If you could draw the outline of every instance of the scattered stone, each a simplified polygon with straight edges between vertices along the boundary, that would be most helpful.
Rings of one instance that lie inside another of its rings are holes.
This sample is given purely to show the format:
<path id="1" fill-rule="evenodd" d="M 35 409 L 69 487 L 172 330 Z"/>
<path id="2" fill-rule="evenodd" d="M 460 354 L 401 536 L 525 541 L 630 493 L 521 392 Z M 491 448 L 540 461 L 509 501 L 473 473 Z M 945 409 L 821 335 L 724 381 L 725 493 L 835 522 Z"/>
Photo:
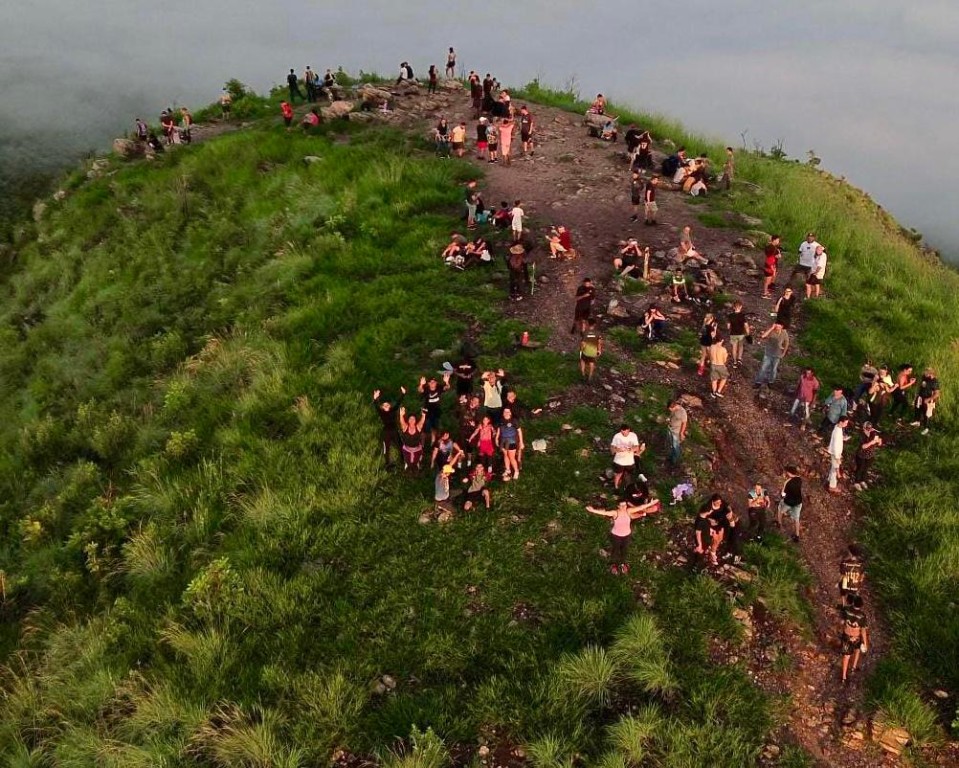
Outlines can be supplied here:
<path id="1" fill-rule="evenodd" d="M 439 87 L 444 90 L 451 91 L 457 91 L 461 90 L 465 87 L 461 81 L 454 79 L 445 79 L 439 83 Z"/>
<path id="2" fill-rule="evenodd" d="M 780 746 L 771 743 L 764 746 L 762 755 L 764 759 L 770 760 L 774 760 L 778 758 L 781 752 Z"/>
<path id="3" fill-rule="evenodd" d="M 67 190 L 60 189 L 54 193 L 53 198 L 54 200 L 59 202 L 63 200 L 67 197 Z"/>
<path id="4" fill-rule="evenodd" d="M 754 228 L 760 227 L 763 223 L 762 219 L 745 214 L 739 212 L 738 216 L 739 220 L 745 225 Z"/>
<path id="5" fill-rule="evenodd" d="M 549 277 L 545 275 L 541 275 L 538 277 L 538 281 L 542 284 L 547 284 L 549 281 Z"/>
<path id="6" fill-rule="evenodd" d="M 859 711 L 855 708 L 851 708 L 844 714 L 841 721 L 844 726 L 849 726 L 853 724 L 858 721 L 859 717 Z"/>
<path id="7" fill-rule="evenodd" d="M 32 211 L 33 218 L 35 222 L 39 222 L 43 217 L 46 211 L 47 207 L 46 203 L 38 200 L 34 205 Z"/>
<path id="8" fill-rule="evenodd" d="M 874 718 L 871 729 L 871 737 L 873 741 L 877 742 L 882 749 L 898 757 L 911 742 L 911 735 L 905 729 L 890 725 L 881 714 Z"/>
<path id="9" fill-rule="evenodd" d="M 677 370 L 681 367 L 676 363 L 672 361 L 666 361 L 665 363 L 665 367 L 671 370 Z"/>
<path id="10" fill-rule="evenodd" d="M 447 510 L 443 510 L 437 517 L 437 522 L 443 524 L 448 523 L 453 517 L 453 513 Z"/>
<path id="11" fill-rule="evenodd" d="M 447 351 L 440 348 L 435 348 L 430 353 L 430 357 L 434 359 L 442 358 L 447 356 Z"/>
<path id="12" fill-rule="evenodd" d="M 933 691 L 934 696 L 939 699 L 945 699 L 949 698 L 949 694 L 946 690 L 938 689 Z"/>
<path id="13" fill-rule="evenodd" d="M 391 690 L 395 689 L 397 684 L 396 679 L 389 675 L 383 675 L 380 680 L 387 689 Z"/>
<path id="14" fill-rule="evenodd" d="M 754 576 L 752 573 L 736 567 L 731 567 L 730 572 L 731 576 L 737 581 L 743 583 L 749 583 L 754 580 Z"/>
<path id="15" fill-rule="evenodd" d="M 327 107 L 321 108 L 322 117 L 327 120 L 333 120 L 343 118 L 350 114 L 354 108 L 354 103 L 351 101 L 334 101 Z"/>
<path id="16" fill-rule="evenodd" d="M 313 155 L 308 155 L 303 157 L 303 162 L 308 165 L 319 162 L 323 159 L 319 156 Z"/>
<path id="17" fill-rule="evenodd" d="M 703 402 L 701 398 L 697 396 L 687 393 L 685 393 L 680 396 L 679 400 L 684 407 L 699 408 L 703 408 Z"/>
<path id="18" fill-rule="evenodd" d="M 714 270 L 710 269 L 704 269 L 701 273 L 705 281 L 706 285 L 709 289 L 716 289 L 723 286 L 724 282 Z"/>
<path id="19" fill-rule="evenodd" d="M 125 159 L 130 159 L 142 157 L 145 153 L 145 143 L 123 138 L 116 138 L 113 142 L 113 152 L 121 157 Z"/>
<path id="20" fill-rule="evenodd" d="M 569 423 L 564 423 L 561 427 L 562 431 L 567 432 L 565 431 L 570 431 L 573 429 L 572 425 L 568 424 Z"/>
<path id="21" fill-rule="evenodd" d="M 547 441 L 544 439 L 537 439 L 532 441 L 532 450 L 536 452 L 541 452 L 545 453 L 547 449 Z"/>
<path id="22" fill-rule="evenodd" d="M 431 522 L 432 518 L 430 513 L 425 512 L 419 516 L 418 521 L 421 524 L 427 524 Z"/>
<path id="23" fill-rule="evenodd" d="M 744 237 L 740 237 L 733 241 L 733 245 L 742 248 L 755 249 L 756 247 L 755 243 L 751 240 Z"/>
<path id="24" fill-rule="evenodd" d="M 614 393 L 610 395 L 610 400 L 616 403 L 623 404 L 626 402 L 626 399 L 620 395 Z"/>

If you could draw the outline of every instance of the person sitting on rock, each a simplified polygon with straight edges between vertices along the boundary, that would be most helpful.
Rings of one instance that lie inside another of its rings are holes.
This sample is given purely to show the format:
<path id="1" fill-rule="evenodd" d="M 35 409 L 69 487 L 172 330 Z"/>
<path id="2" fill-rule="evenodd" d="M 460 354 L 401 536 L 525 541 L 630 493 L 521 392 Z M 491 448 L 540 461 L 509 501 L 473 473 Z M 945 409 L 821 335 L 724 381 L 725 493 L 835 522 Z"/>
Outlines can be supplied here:
<path id="1" fill-rule="evenodd" d="M 304 132 L 309 132 L 321 124 L 322 120 L 317 108 L 312 108 L 304 117 L 301 123 Z"/>
<path id="2" fill-rule="evenodd" d="M 689 299 L 689 293 L 687 288 L 686 279 L 681 265 L 677 265 L 672 272 L 671 285 L 672 301 L 675 303 L 680 303 L 685 299 Z"/>
<path id="3" fill-rule="evenodd" d="M 488 244 L 484 238 L 480 236 L 473 241 L 466 244 L 464 254 L 464 266 L 468 267 L 474 264 L 488 264 L 492 263 L 492 258 Z"/>
<path id="4" fill-rule="evenodd" d="M 607 102 L 603 94 L 599 93 L 590 106 L 588 111 L 593 114 L 605 115 L 607 106 Z"/>
<path id="5" fill-rule="evenodd" d="M 607 141 L 613 142 L 617 141 L 618 134 L 618 130 L 613 119 L 607 119 L 604 124 L 600 132 L 600 140 Z"/>
<path id="6" fill-rule="evenodd" d="M 655 342 L 661 339 L 664 334 L 666 322 L 666 318 L 660 309 L 657 304 L 653 304 L 645 311 L 642 325 L 640 327 L 640 332 L 646 335 L 647 339 L 651 342 Z"/>
<path id="7" fill-rule="evenodd" d="M 621 277 L 625 277 L 631 275 L 638 266 L 643 256 L 643 251 L 638 242 L 637 238 L 631 237 L 621 249 L 618 255 L 613 258 L 613 265 Z"/>
<path id="8" fill-rule="evenodd" d="M 445 263 L 450 264 L 454 263 L 457 259 L 463 257 L 466 243 L 466 239 L 458 233 L 453 233 L 450 242 L 442 252 L 441 257 Z"/>
<path id="9" fill-rule="evenodd" d="M 512 218 L 511 213 L 511 207 L 507 201 L 501 201 L 500 206 L 493 215 L 492 218 L 493 224 L 496 229 L 506 229 L 511 227 L 511 222 Z"/>
<path id="10" fill-rule="evenodd" d="M 147 144 L 156 154 L 162 153 L 165 151 L 164 147 L 158 136 L 154 131 L 150 131 L 147 140 Z"/>
<path id="11" fill-rule="evenodd" d="M 546 237 L 550 250 L 550 258 L 556 259 L 559 258 L 564 258 L 568 253 L 567 249 L 562 245 L 560 235 L 556 228 L 552 228 Z"/>

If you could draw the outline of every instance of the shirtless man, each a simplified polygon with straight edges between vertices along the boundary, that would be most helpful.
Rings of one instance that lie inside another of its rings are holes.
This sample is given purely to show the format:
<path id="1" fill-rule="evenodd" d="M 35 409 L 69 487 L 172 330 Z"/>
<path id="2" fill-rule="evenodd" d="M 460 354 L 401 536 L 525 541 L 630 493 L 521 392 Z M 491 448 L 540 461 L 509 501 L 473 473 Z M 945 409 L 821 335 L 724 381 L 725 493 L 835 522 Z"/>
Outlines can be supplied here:
<path id="1" fill-rule="evenodd" d="M 721 337 L 717 337 L 709 348 L 708 354 L 710 365 L 710 373 L 711 395 L 714 399 L 724 397 L 724 390 L 728 382 L 729 375 L 727 364 L 729 354 L 724 345 L 724 341 Z"/>

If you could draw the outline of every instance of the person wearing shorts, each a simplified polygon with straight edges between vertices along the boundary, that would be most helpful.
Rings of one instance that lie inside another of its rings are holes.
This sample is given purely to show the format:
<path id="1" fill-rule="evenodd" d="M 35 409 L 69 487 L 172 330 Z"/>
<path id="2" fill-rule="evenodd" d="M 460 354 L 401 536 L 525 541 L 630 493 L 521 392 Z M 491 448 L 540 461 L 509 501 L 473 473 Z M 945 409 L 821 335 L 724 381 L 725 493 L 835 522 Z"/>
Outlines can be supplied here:
<path id="1" fill-rule="evenodd" d="M 763 299 L 769 299 L 773 298 L 771 291 L 772 287 L 777 275 L 778 266 L 781 255 L 781 249 L 780 247 L 781 239 L 779 235 L 772 235 L 770 241 L 765 248 L 764 255 L 764 266 Z"/>
<path id="2" fill-rule="evenodd" d="M 430 436 L 430 445 L 434 444 L 438 438 L 441 415 L 441 402 L 443 394 L 450 388 L 450 372 L 443 376 L 442 387 L 435 378 L 428 379 L 421 377 L 418 388 L 423 400 L 423 411 L 426 415 L 424 429 Z"/>
<path id="3" fill-rule="evenodd" d="M 525 216 L 525 212 L 521 205 L 521 200 L 515 199 L 511 214 L 511 226 L 513 241 L 517 243 L 521 241 L 523 233 L 523 220 Z"/>
<path id="4" fill-rule="evenodd" d="M 476 428 L 470 438 L 469 443 L 478 445 L 478 464 L 485 465 L 488 473 L 492 475 L 495 452 L 495 445 L 494 441 L 496 430 L 491 419 L 488 415 L 484 415 L 480 423 Z"/>
<path id="5" fill-rule="evenodd" d="M 793 540 L 798 542 L 800 534 L 800 518 L 803 505 L 802 482 L 798 469 L 791 465 L 785 468 L 785 481 L 782 489 L 781 498 L 777 510 L 777 524 L 782 526 L 782 517 L 788 514 L 794 524 L 794 531 Z"/>
<path id="6" fill-rule="evenodd" d="M 573 324 L 570 331 L 571 334 L 578 331 L 585 336 L 590 318 L 592 302 L 596 293 L 595 288 L 590 278 L 586 276 L 576 291 L 575 299 L 574 318 Z"/>
<path id="7" fill-rule="evenodd" d="M 613 437 L 610 444 L 610 451 L 613 457 L 614 488 L 618 490 L 627 474 L 631 476 L 635 469 L 636 458 L 642 455 L 645 448 L 645 443 L 640 443 L 638 437 L 631 429 L 629 425 L 624 423 Z"/>
<path id="8" fill-rule="evenodd" d="M 525 448 L 522 428 L 515 422 L 511 408 L 504 407 L 501 424 L 497 430 L 497 442 L 503 454 L 504 464 L 503 481 L 518 480 L 520 476 L 520 468 L 523 452 Z"/>
<path id="9" fill-rule="evenodd" d="M 633 171 L 630 184 L 630 195 L 632 208 L 633 212 L 630 218 L 631 221 L 638 221 L 640 207 L 644 201 L 644 192 L 645 184 L 639 172 Z"/>
<path id="10" fill-rule="evenodd" d="M 488 119 L 485 117 L 481 117 L 477 125 L 476 132 L 477 138 L 476 142 L 477 158 L 482 160 L 487 159 L 488 139 Z"/>
<path id="11" fill-rule="evenodd" d="M 736 299 L 733 303 L 733 310 L 727 317 L 727 328 L 731 345 L 732 363 L 734 368 L 740 368 L 744 350 L 744 341 L 751 332 L 743 307 L 742 301 Z"/>
<path id="12" fill-rule="evenodd" d="M 457 125 L 453 126 L 451 130 L 451 148 L 457 157 L 463 157 L 465 150 L 466 124 L 462 122 Z"/>
<path id="13" fill-rule="evenodd" d="M 590 319 L 587 322 L 587 329 L 581 341 L 580 350 L 580 366 L 581 374 L 586 381 L 591 381 L 595 370 L 596 359 L 602 354 L 603 344 L 601 336 L 596 332 L 594 320 Z"/>
<path id="14" fill-rule="evenodd" d="M 491 506 L 491 496 L 488 484 L 490 477 L 485 467 L 481 464 L 476 465 L 466 480 L 468 484 L 464 499 L 463 510 L 468 511 L 478 506 L 482 501 L 485 505 L 485 509 L 489 510 Z"/>
<path id="15" fill-rule="evenodd" d="M 710 373 L 711 395 L 714 398 L 724 398 L 724 390 L 728 382 L 729 374 L 726 363 L 728 359 L 729 354 L 724 345 L 724 341 L 721 337 L 717 337 L 709 348 L 708 354 L 710 365 Z"/>
<path id="16" fill-rule="evenodd" d="M 859 594 L 849 596 L 842 610 L 842 622 L 840 630 L 842 669 L 842 680 L 844 685 L 847 681 L 849 672 L 857 669 L 861 653 L 868 651 L 868 622 L 864 611 L 863 600 Z M 852 664 L 850 669 L 850 659 Z"/>
<path id="17" fill-rule="evenodd" d="M 828 259 L 828 257 L 822 245 L 817 245 L 814 265 L 811 270 L 807 278 L 805 289 L 807 299 L 820 297 L 823 282 L 825 278 Z"/>
<path id="18" fill-rule="evenodd" d="M 785 285 L 791 285 L 796 276 L 800 276 L 803 282 L 807 282 L 809 277 L 815 266 L 817 249 L 822 247 L 816 240 L 815 232 L 808 232 L 804 241 L 799 245 L 798 252 L 798 262 L 794 267 Z"/>
<path id="19" fill-rule="evenodd" d="M 643 197 L 644 205 L 644 225 L 657 225 L 658 206 L 656 202 L 656 193 L 659 183 L 659 174 L 654 174 L 652 178 L 645 184 Z"/>
<path id="20" fill-rule="evenodd" d="M 534 124 L 533 116 L 529 111 L 527 106 L 523 105 L 520 109 L 520 135 L 522 146 L 522 152 L 524 156 L 533 154 L 533 143 L 532 139 Z"/>

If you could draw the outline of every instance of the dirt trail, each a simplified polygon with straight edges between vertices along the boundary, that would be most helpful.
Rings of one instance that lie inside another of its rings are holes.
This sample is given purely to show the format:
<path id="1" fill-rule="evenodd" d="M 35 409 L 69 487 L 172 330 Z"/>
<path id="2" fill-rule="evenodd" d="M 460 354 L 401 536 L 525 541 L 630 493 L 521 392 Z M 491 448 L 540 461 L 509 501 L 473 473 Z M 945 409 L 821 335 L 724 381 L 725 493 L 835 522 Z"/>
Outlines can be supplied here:
<path id="1" fill-rule="evenodd" d="M 750 385 L 759 362 L 747 355 L 742 369 L 733 370 L 725 401 L 710 400 L 708 381 L 689 366 L 674 371 L 651 363 L 637 367 L 638 380 L 662 383 L 702 398 L 703 405 L 688 410 L 718 448 L 713 462 L 714 488 L 741 504 L 746 488 L 757 479 L 778 493 L 783 465 L 797 463 L 805 476 L 804 534 L 798 546 L 814 582 L 809 597 L 815 616 L 814 634 L 808 641 L 787 626 L 774 629 L 794 665 L 788 673 L 776 673 L 762 648 L 752 655 L 754 671 L 761 685 L 791 695 L 790 737 L 825 765 L 854 767 L 897 764 L 895 758 L 874 749 L 860 752 L 865 725 L 860 716 L 862 671 L 842 688 L 838 666 L 837 567 L 860 509 L 852 495 L 830 496 L 822 486 L 824 463 L 821 443 L 785 421 L 797 372 L 786 362 L 767 400 L 758 401 Z M 654 228 L 629 220 L 628 171 L 622 143 L 608 144 L 588 136 L 578 116 L 533 104 L 537 143 L 533 158 L 514 157 L 511 166 L 475 161 L 486 173 L 481 186 L 488 208 L 520 198 L 539 242 L 550 225 L 563 224 L 571 230 L 578 258 L 570 261 L 550 261 L 546 248 L 536 248 L 537 275 L 546 277 L 533 296 L 509 304 L 507 312 L 536 326 L 552 328 L 548 347 L 572 354 L 578 347 L 578 338 L 569 334 L 575 288 L 586 275 L 593 278 L 598 288 L 594 307 L 601 329 L 628 321 L 634 328 L 647 305 L 662 298 L 658 289 L 639 295 L 623 295 L 614 289 L 612 258 L 620 241 L 634 235 L 655 254 L 677 246 L 681 228 L 689 223 L 698 249 L 717 261 L 715 269 L 725 283 L 722 290 L 741 299 L 755 329 L 769 327 L 770 302 L 761 299 L 760 278 L 732 254 L 740 251 L 761 261 L 761 251 L 745 251 L 733 245 L 742 231 L 699 227 L 696 210 L 679 191 L 664 190 L 658 195 L 660 224 Z M 466 94 L 441 94 L 435 97 L 411 97 L 398 103 L 425 131 L 441 113 L 451 121 L 466 120 L 472 138 L 475 124 L 470 118 Z M 618 385 L 629 386 L 606 370 L 590 394 L 593 401 L 619 411 L 626 405 L 613 397 Z M 885 639 L 867 594 L 874 646 L 864 659 L 866 673 L 883 651 Z M 670 315 L 670 325 L 697 329 L 705 310 L 687 305 Z M 609 317 L 605 313 L 610 298 L 616 298 L 629 317 Z M 652 266 L 662 269 L 668 265 L 663 258 L 654 258 Z M 802 306 L 795 313 L 802 328 Z M 613 384 L 613 394 L 601 384 Z"/>

